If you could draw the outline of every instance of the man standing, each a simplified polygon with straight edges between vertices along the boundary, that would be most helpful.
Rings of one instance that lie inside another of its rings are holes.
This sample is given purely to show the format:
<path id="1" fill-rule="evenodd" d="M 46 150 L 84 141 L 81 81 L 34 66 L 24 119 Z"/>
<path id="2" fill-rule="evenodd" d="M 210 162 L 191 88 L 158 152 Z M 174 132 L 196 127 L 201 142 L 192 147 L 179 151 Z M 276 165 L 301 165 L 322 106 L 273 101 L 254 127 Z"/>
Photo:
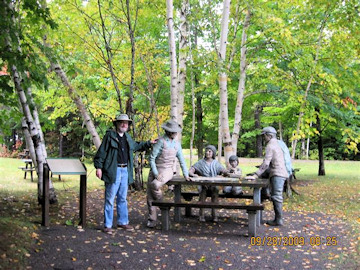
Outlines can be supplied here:
<path id="1" fill-rule="evenodd" d="M 260 166 L 258 170 L 252 175 L 245 178 L 245 179 L 254 180 L 258 178 L 261 175 L 269 168 L 270 188 L 271 195 L 271 199 L 273 203 L 275 215 L 275 219 L 272 221 L 268 221 L 267 224 L 273 226 L 282 226 L 283 224 L 282 214 L 283 196 L 283 188 L 286 178 L 288 178 L 288 173 L 285 165 L 284 154 L 276 138 L 276 129 L 270 126 L 264 128 L 261 134 L 267 144 L 265 151 L 265 157 L 263 162 Z"/>
<path id="2" fill-rule="evenodd" d="M 182 131 L 180 124 L 173 120 L 169 120 L 161 126 L 165 131 L 165 135 L 159 139 L 157 143 L 154 146 L 149 160 L 151 168 L 148 178 L 147 191 L 148 216 L 147 227 L 152 228 L 156 227 L 157 215 L 157 207 L 152 206 L 152 201 L 161 200 L 163 197 L 162 187 L 170 180 L 171 180 L 176 172 L 176 158 L 178 159 L 184 176 L 186 180 L 190 180 L 188 171 L 185 162 L 180 143 L 176 139 L 177 133 Z"/>
<path id="3" fill-rule="evenodd" d="M 127 132 L 129 125 L 132 121 L 126 114 L 120 114 L 113 122 L 116 130 L 108 130 L 104 137 L 101 145 L 94 158 L 94 165 L 96 169 L 96 176 L 105 182 L 105 193 L 104 216 L 104 227 L 103 231 L 108 234 L 112 234 L 114 201 L 116 196 L 117 223 L 117 227 L 127 230 L 133 230 L 133 227 L 129 225 L 127 201 L 127 197 L 128 185 L 133 184 L 133 151 L 143 151 L 149 148 L 154 141 L 141 142 L 139 143 L 135 142 Z"/>

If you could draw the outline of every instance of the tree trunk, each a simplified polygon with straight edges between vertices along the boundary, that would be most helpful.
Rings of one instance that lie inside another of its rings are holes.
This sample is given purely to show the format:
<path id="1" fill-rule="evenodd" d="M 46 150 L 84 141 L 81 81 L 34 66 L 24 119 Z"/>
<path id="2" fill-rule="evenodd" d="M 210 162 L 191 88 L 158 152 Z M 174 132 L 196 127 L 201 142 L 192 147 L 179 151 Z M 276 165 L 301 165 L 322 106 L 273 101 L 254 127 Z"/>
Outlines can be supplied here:
<path id="1" fill-rule="evenodd" d="M 29 103 L 33 109 L 33 113 L 34 119 L 35 124 L 38 129 L 40 137 L 41 145 L 43 153 L 45 158 L 47 158 L 47 153 L 45 145 L 45 140 L 44 135 L 42 131 L 38 112 L 37 107 L 34 101 L 31 89 L 31 87 L 28 87 L 27 90 L 28 95 L 29 99 Z"/>
<path id="2" fill-rule="evenodd" d="M 129 92 L 128 99 L 126 103 L 126 113 L 132 118 L 134 114 L 133 103 L 134 97 L 135 79 L 135 53 L 136 49 L 135 44 L 135 34 L 134 36 L 135 31 L 137 18 L 139 4 L 138 6 L 138 0 L 137 2 L 136 9 L 136 13 L 134 25 L 132 22 L 130 12 L 130 5 L 129 0 L 126 0 L 126 11 L 125 15 L 127 19 L 128 28 L 128 32 L 131 44 L 131 65 L 130 72 L 131 70 L 130 77 L 130 87 Z M 133 127 L 134 137 L 136 137 L 135 132 L 135 124 L 131 126 Z"/>
<path id="3" fill-rule="evenodd" d="M 59 77 L 68 91 L 70 97 L 75 103 L 82 116 L 88 131 L 92 138 L 92 140 L 97 149 L 101 146 L 101 141 L 94 124 L 82 100 L 70 83 L 65 73 L 62 69 L 60 65 L 58 64 L 51 63 L 51 68 Z"/>
<path id="4" fill-rule="evenodd" d="M 123 110 L 121 98 L 121 94 L 117 81 L 118 80 L 115 74 L 112 62 L 113 55 L 112 53 L 111 46 L 109 43 L 108 38 L 105 34 L 110 32 L 106 29 L 106 28 L 104 20 L 102 15 L 101 6 L 100 0 L 98 0 L 98 6 L 99 14 L 101 21 L 102 33 L 102 37 L 104 41 L 104 45 L 106 52 L 106 57 L 102 50 L 102 55 L 103 59 L 108 67 L 113 83 L 115 89 L 117 93 L 119 108 L 122 114 Z"/>
<path id="5" fill-rule="evenodd" d="M 11 66 L 11 71 L 10 73 L 16 90 L 18 95 L 21 106 L 20 110 L 23 112 L 31 139 L 34 146 L 36 159 L 33 160 L 34 166 L 36 163 L 36 170 L 38 177 L 38 200 L 40 204 L 42 202 L 43 194 L 43 165 L 45 162 L 45 157 L 42 146 L 41 137 L 39 133 L 39 127 L 41 130 L 41 126 L 37 127 L 34 120 L 25 92 L 23 89 L 22 83 L 26 76 L 22 78 L 15 63 L 19 59 L 15 59 L 17 54 L 15 54 L 14 59 L 9 59 L 9 66 Z M 4 29 L 6 33 L 5 38 L 10 55 L 14 55 L 15 51 L 20 54 L 22 53 L 20 35 L 19 30 L 9 29 Z M 5 13 L 10 19 L 14 28 L 18 29 L 19 25 L 15 18 L 14 3 L 13 1 L 3 1 L 3 8 L 5 9 Z M 50 180 L 50 193 L 49 195 L 50 203 L 53 203 L 57 201 L 55 190 L 52 186 L 52 182 Z M 12 43 L 10 40 L 10 31 L 13 32 L 11 37 L 13 38 Z M 13 48 L 13 46 L 17 46 L 17 48 Z"/>
<path id="6" fill-rule="evenodd" d="M 166 0 L 167 12 L 167 18 L 168 34 L 169 46 L 170 68 L 170 83 L 171 103 L 171 107 L 170 114 L 172 119 L 176 121 L 178 121 L 178 115 L 177 100 L 178 96 L 177 79 L 177 63 L 176 54 L 175 37 L 174 30 L 173 7 L 173 0 Z"/>
<path id="7" fill-rule="evenodd" d="M 191 97 L 192 103 L 191 101 L 192 107 L 192 125 L 190 143 L 190 167 L 192 166 L 193 162 L 193 148 L 195 136 L 196 113 L 196 108 L 195 99 L 196 101 L 195 94 L 195 78 L 193 66 L 192 47 L 190 42 L 189 47 L 189 52 L 191 67 L 190 71 L 191 77 Z M 194 35 L 194 41 L 195 49 L 197 46 L 197 32 L 195 28 Z"/>
<path id="8" fill-rule="evenodd" d="M 317 122 L 316 126 L 318 133 L 318 146 L 319 162 L 319 166 L 318 175 L 321 176 L 325 176 L 325 168 L 324 159 L 323 144 L 322 133 L 320 115 L 320 109 L 318 108 L 316 108 L 317 116 Z"/>
<path id="9" fill-rule="evenodd" d="M 179 51 L 179 55 L 178 86 L 178 90 L 177 106 L 178 114 L 177 118 L 180 125 L 183 126 L 184 106 L 185 85 L 186 81 L 186 75 L 188 51 L 188 28 L 187 17 L 189 10 L 189 0 L 183 0 L 181 5 L 180 16 L 180 32 Z M 181 138 L 179 135 L 179 139 L 181 142 Z"/>
<path id="10" fill-rule="evenodd" d="M 63 141 L 64 137 L 60 131 L 59 138 L 59 157 L 63 157 Z"/>
<path id="11" fill-rule="evenodd" d="M 279 130 L 278 131 L 279 135 L 279 139 L 282 140 L 283 140 L 283 134 L 282 123 L 283 122 L 279 121 Z"/>
<path id="12" fill-rule="evenodd" d="M 300 159 L 303 159 L 306 155 L 306 149 L 305 138 L 302 138 L 301 141 L 301 150 Z"/>
<path id="13" fill-rule="evenodd" d="M 247 40 L 247 31 L 249 27 L 250 23 L 251 13 L 248 8 L 246 15 L 243 28 L 241 44 L 240 68 L 240 75 L 237 96 L 237 102 L 235 110 L 234 122 L 234 126 L 232 136 L 232 146 L 236 153 L 237 146 L 240 133 L 242 114 L 242 110 L 244 98 L 245 85 L 246 79 L 246 66 L 247 68 L 246 60 L 247 48 L 246 44 Z"/>
<path id="14" fill-rule="evenodd" d="M 26 146 L 29 151 L 30 158 L 32 159 L 35 169 L 36 167 L 37 169 L 36 156 L 34 145 L 29 132 L 27 123 L 26 122 L 26 118 L 24 117 L 22 117 L 22 130 L 25 138 Z"/>
<path id="15" fill-rule="evenodd" d="M 198 153 L 198 158 L 200 158 L 204 156 L 204 143 L 203 124 L 203 114 L 202 101 L 202 97 L 201 93 L 197 93 L 196 98 L 196 134 L 197 136 L 196 145 Z M 198 80 L 196 74 L 195 77 L 195 84 L 198 85 Z"/>
<path id="16" fill-rule="evenodd" d="M 224 0 L 223 5 L 222 21 L 221 25 L 220 42 L 219 56 L 218 63 L 219 75 L 220 97 L 221 125 L 223 140 L 225 161 L 228 166 L 228 158 L 234 153 L 234 149 L 232 145 L 232 141 L 230 135 L 229 123 L 228 114 L 228 107 L 227 84 L 227 78 L 228 78 L 225 67 L 226 51 L 227 43 L 228 29 L 230 9 L 230 0 Z"/>
<path id="17" fill-rule="evenodd" d="M 154 92 L 153 81 L 150 73 L 148 69 L 145 61 L 142 55 L 140 53 L 140 59 L 142 60 L 144 67 L 144 68 L 148 83 L 148 87 L 147 87 L 150 94 L 150 98 L 148 95 L 145 95 L 148 99 L 150 103 L 151 111 L 152 112 L 154 112 L 156 125 L 157 130 L 157 134 L 160 135 L 160 129 L 158 113 L 156 104 L 154 96 Z"/>
<path id="18" fill-rule="evenodd" d="M 255 121 L 255 129 L 259 129 L 261 128 L 261 124 L 260 117 L 262 110 L 263 107 L 261 106 L 256 106 L 254 115 Z M 260 135 L 256 135 L 256 157 L 260 158 L 263 156 L 262 141 L 262 136 Z"/>
<path id="19" fill-rule="evenodd" d="M 306 146 L 306 160 L 310 159 L 309 158 L 309 150 L 310 140 L 310 136 L 308 136 Z M 312 121 L 310 124 L 310 127 L 312 127 Z"/>

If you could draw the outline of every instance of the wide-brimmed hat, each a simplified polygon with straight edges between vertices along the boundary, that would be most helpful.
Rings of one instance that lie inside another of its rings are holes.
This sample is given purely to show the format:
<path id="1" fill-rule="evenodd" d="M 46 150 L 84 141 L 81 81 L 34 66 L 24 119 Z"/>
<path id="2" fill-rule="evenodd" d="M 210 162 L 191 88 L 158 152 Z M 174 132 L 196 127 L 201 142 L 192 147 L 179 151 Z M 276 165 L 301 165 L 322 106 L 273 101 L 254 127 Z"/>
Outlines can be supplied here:
<path id="1" fill-rule="evenodd" d="M 115 120 L 113 120 L 113 122 L 114 124 L 119 121 L 129 121 L 127 122 L 132 123 L 132 121 L 127 114 L 120 114 L 116 116 Z"/>
<path id="2" fill-rule="evenodd" d="M 169 132 L 176 133 L 181 132 L 182 130 L 181 126 L 175 121 L 174 120 L 170 120 L 166 122 L 161 126 L 164 130 L 165 130 Z"/>
<path id="3" fill-rule="evenodd" d="M 261 135 L 263 135 L 267 133 L 276 134 L 277 134 L 277 133 L 276 129 L 270 126 L 264 128 L 263 129 L 261 133 Z"/>

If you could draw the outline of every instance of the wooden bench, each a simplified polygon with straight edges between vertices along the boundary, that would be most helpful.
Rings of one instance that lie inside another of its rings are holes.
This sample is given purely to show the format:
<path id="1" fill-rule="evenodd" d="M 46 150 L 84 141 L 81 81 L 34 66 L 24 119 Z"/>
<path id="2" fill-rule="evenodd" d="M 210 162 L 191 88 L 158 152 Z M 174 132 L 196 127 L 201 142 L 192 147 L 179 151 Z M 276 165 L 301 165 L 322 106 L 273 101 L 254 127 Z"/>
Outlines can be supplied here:
<path id="1" fill-rule="evenodd" d="M 231 193 L 219 193 L 219 198 L 236 198 L 249 199 L 253 199 L 253 194 L 248 193 L 244 193 L 237 195 L 235 195 Z M 191 201 L 193 197 L 199 197 L 199 192 L 181 192 L 181 196 L 187 201 Z M 209 197 L 211 196 L 206 196 Z"/>
<path id="2" fill-rule="evenodd" d="M 237 195 L 235 195 L 231 193 L 219 193 L 219 198 L 228 198 L 245 199 L 249 199 L 253 200 L 253 194 L 249 193 L 244 193 Z M 181 192 L 181 196 L 183 197 L 185 201 L 192 201 L 193 197 L 199 197 L 199 192 Z M 191 208 L 190 206 L 185 208 L 185 215 L 187 216 L 191 216 Z M 266 199 L 268 199 L 268 197 L 264 198 L 262 198 L 262 202 Z M 206 197 L 210 197 L 208 193 Z"/>
<path id="3" fill-rule="evenodd" d="M 246 210 L 248 215 L 248 232 L 249 236 L 256 236 L 256 211 L 264 210 L 264 205 L 260 204 L 252 204 L 248 205 L 242 204 L 220 203 L 204 202 L 181 202 L 177 203 L 168 201 L 153 201 L 152 204 L 153 206 L 157 206 L 160 208 L 162 217 L 161 219 L 162 225 L 162 231 L 168 231 L 170 227 L 170 221 L 169 212 L 171 207 L 199 208 L 206 208 L 227 209 L 231 209 Z"/>

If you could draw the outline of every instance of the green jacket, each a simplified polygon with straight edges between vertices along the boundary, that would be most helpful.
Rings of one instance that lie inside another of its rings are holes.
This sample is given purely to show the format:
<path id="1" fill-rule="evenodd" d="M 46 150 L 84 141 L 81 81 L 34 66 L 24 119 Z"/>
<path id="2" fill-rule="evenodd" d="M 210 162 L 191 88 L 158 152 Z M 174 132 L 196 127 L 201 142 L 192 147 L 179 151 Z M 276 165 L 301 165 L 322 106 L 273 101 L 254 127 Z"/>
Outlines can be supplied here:
<path id="1" fill-rule="evenodd" d="M 115 130 L 108 130 L 105 135 L 103 139 L 102 143 L 96 154 L 94 158 L 94 165 L 96 169 L 102 169 L 102 180 L 108 183 L 114 183 L 115 181 L 117 170 L 117 163 L 118 147 L 119 140 L 118 142 L 117 134 Z M 128 173 L 128 183 L 129 185 L 134 182 L 133 177 L 133 153 L 136 151 L 143 151 L 151 147 L 150 141 L 144 142 L 135 142 L 128 133 L 125 133 L 126 139 L 128 143 L 129 149 L 128 167 L 127 165 Z"/>

